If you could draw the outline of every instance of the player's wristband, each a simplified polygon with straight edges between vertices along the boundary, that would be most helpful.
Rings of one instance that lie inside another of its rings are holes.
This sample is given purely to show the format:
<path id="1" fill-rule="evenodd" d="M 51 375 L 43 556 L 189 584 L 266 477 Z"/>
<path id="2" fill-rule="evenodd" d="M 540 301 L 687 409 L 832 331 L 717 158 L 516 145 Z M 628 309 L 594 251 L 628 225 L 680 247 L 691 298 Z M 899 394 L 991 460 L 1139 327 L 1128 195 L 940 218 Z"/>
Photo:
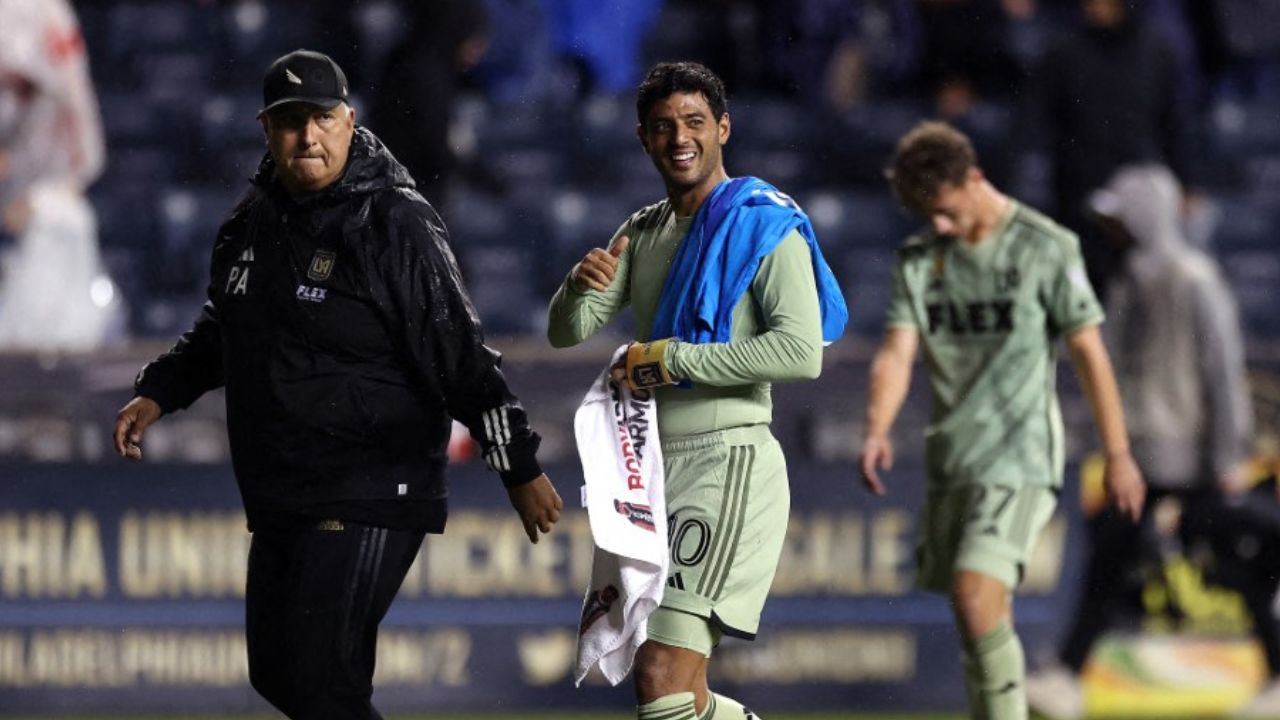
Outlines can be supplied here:
<path id="1" fill-rule="evenodd" d="M 646 389 L 675 383 L 679 380 L 674 378 L 665 364 L 666 349 L 671 340 L 670 338 L 643 343 L 632 343 L 627 351 L 626 370 L 628 380 L 633 389 Z"/>

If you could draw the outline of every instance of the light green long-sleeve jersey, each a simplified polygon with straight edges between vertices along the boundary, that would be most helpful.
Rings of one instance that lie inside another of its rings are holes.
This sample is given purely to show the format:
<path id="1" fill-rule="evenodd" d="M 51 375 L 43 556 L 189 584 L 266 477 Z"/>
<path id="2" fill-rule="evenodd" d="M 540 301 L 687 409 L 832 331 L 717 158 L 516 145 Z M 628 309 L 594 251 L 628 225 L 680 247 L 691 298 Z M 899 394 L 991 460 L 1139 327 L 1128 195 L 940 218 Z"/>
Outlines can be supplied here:
<path id="1" fill-rule="evenodd" d="M 664 362 L 674 375 L 692 380 L 692 389 L 665 387 L 657 390 L 659 430 L 664 439 L 768 422 L 772 419 L 771 383 L 816 378 L 821 370 L 822 341 L 821 320 L 811 254 L 804 238 L 794 230 L 762 261 L 749 289 L 734 308 L 730 342 L 700 344 L 670 343 Z M 548 338 L 554 347 L 570 347 L 593 335 L 629 304 L 634 310 L 637 341 L 654 340 L 651 331 L 663 285 L 678 246 L 692 223 L 692 217 L 677 217 L 666 199 L 632 215 L 613 236 L 628 235 L 630 243 L 620 256 L 613 281 L 607 291 L 580 290 L 567 277 L 550 304 Z"/>
<path id="2" fill-rule="evenodd" d="M 975 482 L 1060 487 L 1065 463 L 1063 423 L 1056 390 L 1057 340 L 1083 328 L 1101 323 L 1104 314 L 1086 278 L 1077 236 L 1031 208 L 1012 201 L 995 229 L 975 245 L 927 231 L 907 241 L 894 274 L 887 325 L 916 328 L 928 369 L 933 406 L 931 423 L 924 433 L 929 482 L 956 484 Z"/>

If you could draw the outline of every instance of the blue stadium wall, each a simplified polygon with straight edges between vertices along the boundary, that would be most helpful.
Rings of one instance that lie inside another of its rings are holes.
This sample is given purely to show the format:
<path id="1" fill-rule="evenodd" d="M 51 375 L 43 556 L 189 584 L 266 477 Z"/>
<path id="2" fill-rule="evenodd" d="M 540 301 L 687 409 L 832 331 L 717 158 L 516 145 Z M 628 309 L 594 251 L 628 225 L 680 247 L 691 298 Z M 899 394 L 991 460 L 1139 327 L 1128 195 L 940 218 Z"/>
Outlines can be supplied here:
<path id="1" fill-rule="evenodd" d="M 7 712 L 62 710 L 200 711 L 262 709 L 247 683 L 242 633 L 244 572 L 249 541 L 232 476 L 225 466 L 151 465 L 134 468 L 121 465 L 13 465 L 4 468 L 0 496 L 0 705 Z M 963 697 L 956 642 L 944 601 L 912 590 L 915 509 L 922 490 L 919 468 L 905 463 L 893 472 L 893 492 L 883 501 L 864 496 L 849 465 L 792 462 L 793 509 L 786 548 L 758 641 L 726 640 L 716 655 L 714 685 L 760 708 L 958 708 Z M 382 629 L 376 698 L 383 709 L 506 709 L 537 707 L 626 707 L 631 690 L 593 683 L 573 688 L 574 635 L 592 546 L 584 512 L 575 507 L 550 538 L 534 547 L 527 542 L 498 482 L 475 463 L 454 467 L 451 517 L 446 535 L 430 537 Z M 1046 534 L 1018 605 L 1021 628 L 1030 649 L 1046 643 L 1063 608 L 1062 576 L 1073 574 L 1078 559 L 1071 524 L 1059 516 Z M 566 498 L 577 496 L 577 465 L 551 467 Z"/>
<path id="2" fill-rule="evenodd" d="M 38 711 L 209 712 L 266 709 L 248 685 L 243 635 L 243 590 L 249 537 L 226 454 L 221 399 L 216 393 L 153 427 L 146 438 L 147 462 L 130 464 L 110 454 L 106 431 L 137 367 L 161 348 L 139 347 L 124 352 L 55 359 L 0 355 L 0 513 L 0 715 Z M 793 503 L 785 550 L 757 641 L 725 640 L 713 664 L 712 684 L 760 709 L 959 710 L 964 705 L 958 643 L 945 600 L 913 590 L 916 513 L 922 498 L 921 434 L 928 412 L 927 392 L 917 376 L 896 432 L 898 461 L 883 499 L 867 495 L 856 478 L 854 460 L 866 385 L 865 347 L 832 348 L 820 381 L 776 387 L 774 430 L 788 455 Z M 570 680 L 576 628 L 592 547 L 585 515 L 576 505 L 582 477 L 570 435 L 573 411 L 608 347 L 552 354 L 499 340 L 509 381 L 529 408 L 543 441 L 544 464 L 570 507 L 552 537 L 530 546 L 497 480 L 476 459 L 451 466 L 451 514 L 446 534 L 430 537 L 382 628 L 375 699 L 383 710 L 627 708 L 632 690 L 591 681 L 576 689 Z M 1093 443 L 1087 404 L 1064 367 L 1061 394 L 1071 455 L 1063 501 L 1043 536 L 1017 600 L 1018 627 L 1033 665 L 1051 656 L 1068 620 L 1084 559 L 1079 470 Z M 1178 613 L 1220 636 L 1240 636 L 1239 601 L 1199 584 L 1177 599 L 1178 579 L 1150 594 L 1175 600 Z M 1280 362 L 1262 361 L 1251 373 L 1261 438 L 1280 436 Z M 1148 617 L 1147 629 L 1169 625 Z M 1177 682 L 1156 689 L 1166 697 Z"/>

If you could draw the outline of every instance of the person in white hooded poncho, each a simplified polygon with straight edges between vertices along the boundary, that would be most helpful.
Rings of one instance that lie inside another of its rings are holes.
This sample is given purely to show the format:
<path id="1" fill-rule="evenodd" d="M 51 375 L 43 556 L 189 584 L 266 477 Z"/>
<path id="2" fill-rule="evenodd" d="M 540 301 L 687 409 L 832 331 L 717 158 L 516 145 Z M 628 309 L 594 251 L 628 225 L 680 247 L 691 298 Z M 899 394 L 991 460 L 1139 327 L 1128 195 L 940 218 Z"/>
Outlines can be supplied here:
<path id="1" fill-rule="evenodd" d="M 1113 357 L 1133 453 L 1149 485 L 1143 524 L 1138 527 L 1105 509 L 1089 520 L 1090 558 L 1074 615 L 1056 664 L 1027 679 L 1029 705 L 1050 718 L 1083 717 L 1083 696 L 1078 677 L 1097 639 L 1115 624 L 1114 609 L 1138 590 L 1131 581 L 1141 563 L 1155 552 L 1153 523 L 1171 513 L 1151 510 L 1158 507 L 1181 511 L 1181 537 L 1194 525 L 1218 525 L 1214 533 L 1235 532 L 1225 527 L 1247 489 L 1245 466 L 1252 437 L 1252 414 L 1246 376 L 1244 341 L 1234 299 L 1214 259 L 1188 245 L 1180 225 L 1182 191 L 1171 171 L 1160 164 L 1143 164 L 1119 169 L 1107 186 L 1091 195 L 1088 207 L 1105 231 L 1121 248 L 1124 259 L 1108 285 L 1104 339 Z M 1262 716 L 1280 715 L 1280 634 L 1272 603 L 1280 577 L 1260 565 L 1244 594 L 1273 679 L 1247 712 L 1269 708 Z"/>
<path id="2" fill-rule="evenodd" d="M 13 242 L 0 244 L 0 350 L 35 351 L 80 351 L 92 349 L 124 335 L 124 304 L 116 285 L 109 279 L 99 253 L 97 221 L 84 191 L 101 173 L 105 163 L 105 146 L 100 114 L 90 77 L 84 41 L 73 10 L 67 0 L 0 0 L 0 236 L 11 236 Z"/>

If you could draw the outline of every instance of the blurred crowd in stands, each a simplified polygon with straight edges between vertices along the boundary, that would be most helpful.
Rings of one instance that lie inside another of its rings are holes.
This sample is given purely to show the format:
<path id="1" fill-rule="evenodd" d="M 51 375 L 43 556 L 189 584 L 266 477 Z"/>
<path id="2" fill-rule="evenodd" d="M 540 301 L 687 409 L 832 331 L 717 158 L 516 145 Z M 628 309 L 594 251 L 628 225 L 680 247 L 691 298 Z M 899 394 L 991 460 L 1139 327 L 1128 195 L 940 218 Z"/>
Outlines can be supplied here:
<path id="1" fill-rule="evenodd" d="M 972 136 L 994 181 L 1078 231 L 1100 293 L 1118 259 L 1088 217 L 1084 200 L 1121 166 L 1152 161 L 1170 166 L 1186 189 L 1183 207 L 1187 238 L 1223 263 L 1253 339 L 1280 334 L 1273 293 L 1280 282 L 1280 253 L 1270 243 L 1280 215 L 1280 5 L 1242 0 L 395 0 L 332 1 L 274 0 L 81 0 L 74 1 L 105 130 L 95 152 L 106 161 L 75 176 L 96 209 L 103 265 L 62 292 L 86 293 L 96 277 L 98 300 L 129 311 L 127 321 L 104 327 L 90 344 L 60 337 L 6 342 L 0 306 L 0 340 L 12 349 L 72 349 L 132 336 L 166 336 L 187 324 L 200 303 L 212 234 L 264 151 L 256 79 L 274 57 L 301 46 L 329 53 L 348 71 L 360 122 L 369 125 L 413 172 L 422 190 L 444 212 L 486 326 L 493 335 L 539 333 L 546 300 L 569 261 L 610 235 L 622 210 L 655 200 L 652 170 L 635 146 L 633 92 L 643 69 L 658 59 L 694 59 L 708 64 L 727 80 L 736 130 L 726 154 L 731 174 L 756 174 L 791 190 L 809 213 L 851 301 L 854 332 L 878 333 L 893 250 L 912 226 L 883 189 L 882 172 L 894 138 L 923 116 L 946 119 Z M 52 129 L 33 109 L 48 85 L 0 52 L 0 157 L 20 157 L 34 127 Z M 21 284 L 22 229 L 7 220 L 0 236 L 0 290 Z M 20 23 L 0 22 L 0 34 L 26 34 L 38 50 L 62 47 Z M 0 163 L 0 199 L 23 194 L 22 181 Z M 57 6 L 25 0 L 0 0 L 0 6 Z"/>

